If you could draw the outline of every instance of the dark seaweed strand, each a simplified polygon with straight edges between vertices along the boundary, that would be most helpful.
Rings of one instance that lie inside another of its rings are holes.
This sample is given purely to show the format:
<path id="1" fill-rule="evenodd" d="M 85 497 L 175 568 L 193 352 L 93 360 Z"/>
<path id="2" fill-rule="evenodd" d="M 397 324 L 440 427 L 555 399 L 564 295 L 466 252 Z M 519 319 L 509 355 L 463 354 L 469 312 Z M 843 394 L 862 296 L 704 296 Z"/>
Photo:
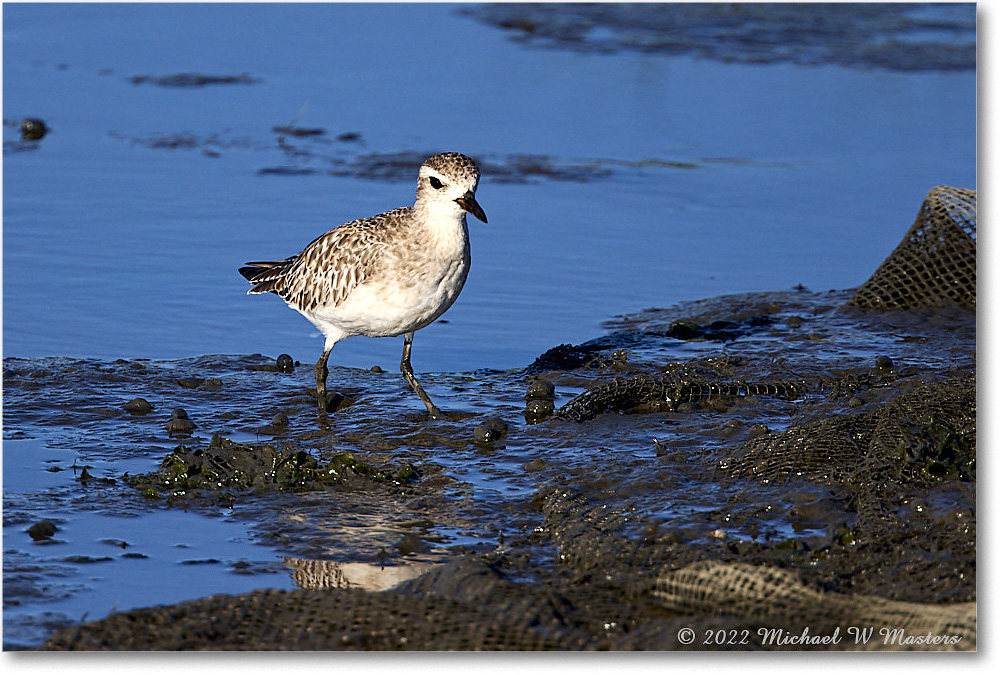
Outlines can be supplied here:
<path id="1" fill-rule="evenodd" d="M 623 411 L 649 402 L 663 402 L 673 406 L 687 402 L 699 402 L 717 398 L 757 396 L 771 396 L 785 398 L 796 398 L 804 388 L 801 383 L 787 382 L 747 383 L 742 381 L 729 383 L 681 382 L 663 377 L 639 376 L 617 379 L 609 383 L 595 387 L 581 394 L 561 407 L 556 413 L 556 417 L 581 422 L 589 420 L 606 411 Z"/>

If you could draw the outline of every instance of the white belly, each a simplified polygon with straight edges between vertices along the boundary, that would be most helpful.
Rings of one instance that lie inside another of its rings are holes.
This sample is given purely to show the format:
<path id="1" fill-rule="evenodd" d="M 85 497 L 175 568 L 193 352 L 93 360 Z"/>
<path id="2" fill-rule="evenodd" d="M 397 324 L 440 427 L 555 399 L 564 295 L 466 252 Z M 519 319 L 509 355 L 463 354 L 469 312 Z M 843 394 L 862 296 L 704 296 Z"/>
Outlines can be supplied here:
<path id="1" fill-rule="evenodd" d="M 469 255 L 465 255 L 447 262 L 436 263 L 429 261 L 416 270 L 385 273 L 360 285 L 337 307 L 320 307 L 312 312 L 303 312 L 304 316 L 320 329 L 328 339 L 328 344 L 350 336 L 389 337 L 411 332 L 427 326 L 443 314 L 455 302 L 463 287 L 469 271 Z"/>

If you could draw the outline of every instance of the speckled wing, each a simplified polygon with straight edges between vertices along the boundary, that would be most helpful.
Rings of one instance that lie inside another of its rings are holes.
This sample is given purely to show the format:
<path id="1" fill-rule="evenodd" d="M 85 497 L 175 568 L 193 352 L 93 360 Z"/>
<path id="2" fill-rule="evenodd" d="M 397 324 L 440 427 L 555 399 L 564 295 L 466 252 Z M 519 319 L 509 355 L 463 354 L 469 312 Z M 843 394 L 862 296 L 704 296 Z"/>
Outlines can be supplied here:
<path id="1" fill-rule="evenodd" d="M 285 260 L 250 262 L 238 270 L 254 286 L 247 294 L 272 292 L 280 296 L 293 308 L 299 311 L 313 311 L 321 307 L 334 307 L 343 302 L 355 287 L 362 283 L 378 269 L 384 249 L 398 229 L 411 207 L 406 207 L 384 213 L 374 217 L 345 223 L 318 237 L 300 253 Z"/>

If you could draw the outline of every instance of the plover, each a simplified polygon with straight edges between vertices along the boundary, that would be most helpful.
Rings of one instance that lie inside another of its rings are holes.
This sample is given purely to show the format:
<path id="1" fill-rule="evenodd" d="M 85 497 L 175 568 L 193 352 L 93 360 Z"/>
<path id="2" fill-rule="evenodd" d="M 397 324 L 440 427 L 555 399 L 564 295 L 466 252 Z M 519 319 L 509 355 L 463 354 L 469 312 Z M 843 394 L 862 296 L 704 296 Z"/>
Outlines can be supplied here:
<path id="1" fill-rule="evenodd" d="M 471 260 L 466 212 L 486 223 L 488 218 L 474 197 L 481 171 L 472 159 L 459 153 L 443 153 L 428 158 L 419 168 L 415 205 L 342 224 L 312 241 L 301 253 L 283 260 L 246 263 L 239 271 L 253 286 L 247 294 L 275 293 L 314 324 L 325 336 L 324 350 L 315 366 L 316 391 L 321 411 L 326 407 L 327 362 L 333 346 L 342 339 L 358 335 L 377 337 L 405 336 L 400 369 L 409 385 L 421 399 L 433 419 L 447 417 L 430 399 L 414 376 L 409 359 L 414 332 L 432 323 L 452 305 L 460 293 L 468 275 Z"/>

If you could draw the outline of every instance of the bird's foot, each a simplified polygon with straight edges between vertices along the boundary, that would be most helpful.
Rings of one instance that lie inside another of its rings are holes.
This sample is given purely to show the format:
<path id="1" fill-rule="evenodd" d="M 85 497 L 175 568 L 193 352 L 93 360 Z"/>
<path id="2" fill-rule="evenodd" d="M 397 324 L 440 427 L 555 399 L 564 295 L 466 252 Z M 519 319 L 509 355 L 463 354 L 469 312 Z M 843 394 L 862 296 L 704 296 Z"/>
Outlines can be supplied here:
<path id="1" fill-rule="evenodd" d="M 445 413 L 432 404 L 427 406 L 431 419 L 438 420 L 454 420 L 451 416 Z"/>
<path id="2" fill-rule="evenodd" d="M 322 408 L 328 413 L 333 413 L 344 407 L 352 402 L 347 396 L 339 392 L 331 392 L 326 398 L 325 404 Z"/>

